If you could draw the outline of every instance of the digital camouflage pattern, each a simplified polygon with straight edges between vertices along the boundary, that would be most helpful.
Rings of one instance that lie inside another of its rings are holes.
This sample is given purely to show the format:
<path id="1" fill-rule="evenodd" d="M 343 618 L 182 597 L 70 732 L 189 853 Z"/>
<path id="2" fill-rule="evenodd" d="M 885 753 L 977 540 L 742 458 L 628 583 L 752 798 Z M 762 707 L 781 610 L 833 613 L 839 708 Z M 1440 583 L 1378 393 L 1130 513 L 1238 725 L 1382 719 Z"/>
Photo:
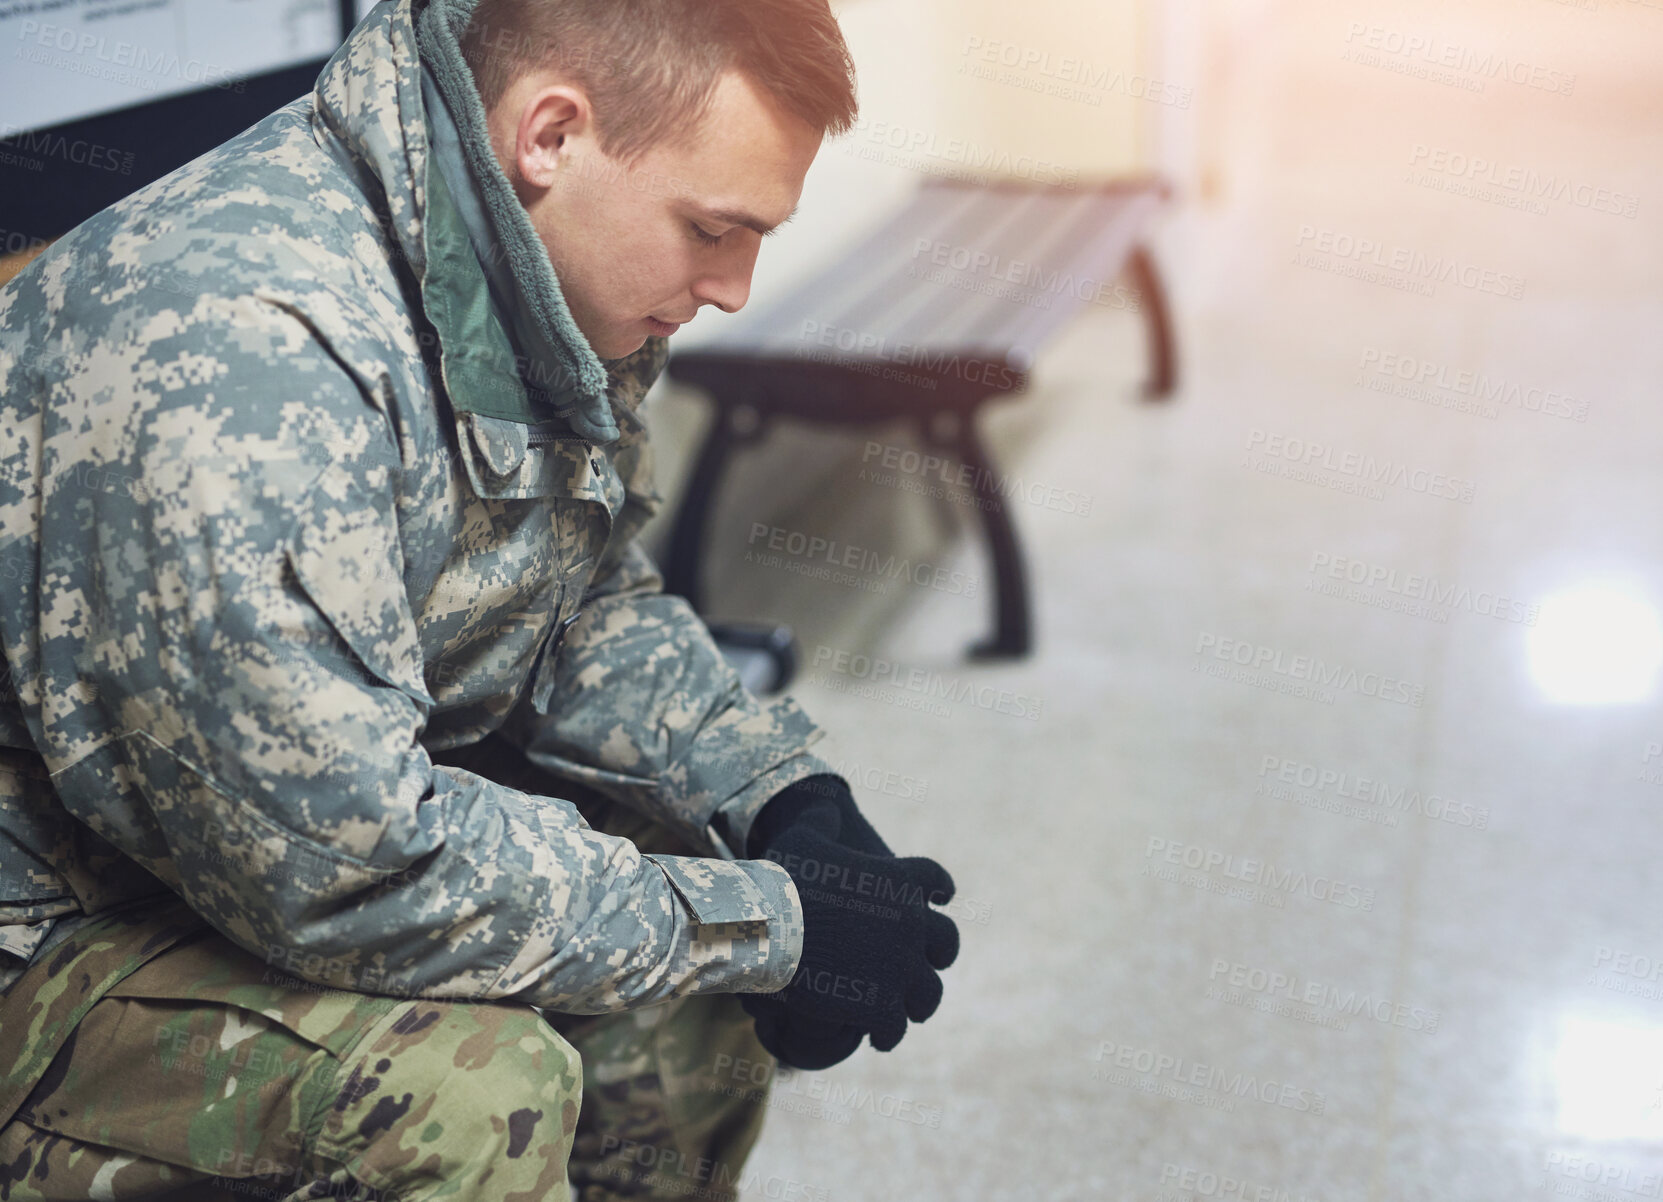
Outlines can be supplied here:
<path id="1" fill-rule="evenodd" d="M 479 359 L 483 277 L 458 257 L 431 166 L 409 0 L 380 4 L 328 64 L 315 89 L 225 144 L 75 228 L 0 290 L 0 985 L 1 989 L 97 913 L 179 897 L 237 947 L 308 982 L 392 997 L 523 1002 L 574 1015 L 617 1012 L 692 994 L 775 991 L 790 979 L 802 946 L 800 901 L 780 866 L 734 857 L 758 808 L 788 783 L 831 768 L 809 749 L 823 732 L 789 699 L 765 705 L 746 692 L 689 606 L 667 595 L 636 534 L 659 504 L 639 403 L 667 357 L 662 339 L 606 366 L 607 394 L 565 399 L 618 438 L 586 441 L 548 400 L 526 392 L 511 365 Z M 443 759 L 497 730 L 553 777 L 642 813 L 679 835 L 693 854 L 652 853 L 592 827 L 566 795 L 529 793 Z"/>

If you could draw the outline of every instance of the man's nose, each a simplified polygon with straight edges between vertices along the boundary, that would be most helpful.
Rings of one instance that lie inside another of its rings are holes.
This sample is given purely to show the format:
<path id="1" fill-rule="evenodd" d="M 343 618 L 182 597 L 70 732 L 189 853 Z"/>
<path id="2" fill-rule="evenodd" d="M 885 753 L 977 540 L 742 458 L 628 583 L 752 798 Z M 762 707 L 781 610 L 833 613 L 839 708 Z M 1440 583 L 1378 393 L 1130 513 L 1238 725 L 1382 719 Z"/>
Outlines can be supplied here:
<path id="1" fill-rule="evenodd" d="M 734 255 L 725 262 L 719 270 L 710 272 L 696 280 L 692 287 L 692 293 L 699 305 L 710 304 L 729 314 L 737 313 L 748 301 L 756 256 L 754 251 L 747 254 Z"/>

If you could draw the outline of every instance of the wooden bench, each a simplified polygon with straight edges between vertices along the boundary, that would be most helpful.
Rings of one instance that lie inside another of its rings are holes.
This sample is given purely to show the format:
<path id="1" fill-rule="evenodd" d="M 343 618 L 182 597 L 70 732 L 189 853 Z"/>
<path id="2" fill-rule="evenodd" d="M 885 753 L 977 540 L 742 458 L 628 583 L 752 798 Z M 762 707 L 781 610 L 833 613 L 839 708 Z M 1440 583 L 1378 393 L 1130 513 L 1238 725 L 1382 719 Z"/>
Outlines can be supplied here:
<path id="1" fill-rule="evenodd" d="M 1157 179 L 1123 180 L 1076 188 L 1003 181 L 974 183 L 931 179 L 903 207 L 827 270 L 766 309 L 745 314 L 711 342 L 671 355 L 669 376 L 705 389 L 716 407 L 674 521 L 664 565 L 665 587 L 701 609 L 700 569 L 710 510 L 732 451 L 762 438 L 778 417 L 843 426 L 903 420 L 915 424 L 925 446 L 957 458 L 952 480 L 969 480 L 990 548 L 996 579 L 994 633 L 970 649 L 975 658 L 1025 655 L 1032 645 L 1029 593 L 1023 559 L 999 479 L 975 423 L 982 403 L 1022 391 L 1038 350 L 1073 318 L 1092 307 L 1140 310 L 1146 320 L 1153 368 L 1144 395 L 1168 398 L 1176 385 L 1173 337 L 1166 302 L 1144 237 L 1171 194 Z M 1125 272 L 1132 288 L 1117 284 Z"/>

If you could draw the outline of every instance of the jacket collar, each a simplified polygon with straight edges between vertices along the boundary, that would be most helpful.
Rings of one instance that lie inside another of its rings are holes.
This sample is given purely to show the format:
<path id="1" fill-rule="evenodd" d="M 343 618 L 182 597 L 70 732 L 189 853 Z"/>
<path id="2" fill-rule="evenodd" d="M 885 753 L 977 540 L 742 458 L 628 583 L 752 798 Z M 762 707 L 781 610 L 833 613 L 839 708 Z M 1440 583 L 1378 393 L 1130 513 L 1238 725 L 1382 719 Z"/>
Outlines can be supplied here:
<path id="1" fill-rule="evenodd" d="M 619 438 L 619 419 L 631 429 L 639 423 L 631 405 L 623 409 L 611 398 L 621 361 L 601 362 L 575 325 L 545 249 L 488 146 L 483 109 L 455 39 L 477 0 L 402 0 L 376 7 L 326 65 L 315 90 L 318 118 L 344 146 L 357 170 L 374 175 L 386 197 L 391 232 L 419 280 L 424 308 L 439 338 L 452 408 L 522 423 L 559 421 L 588 441 L 607 444 Z M 639 402 L 639 392 L 619 400 Z"/>

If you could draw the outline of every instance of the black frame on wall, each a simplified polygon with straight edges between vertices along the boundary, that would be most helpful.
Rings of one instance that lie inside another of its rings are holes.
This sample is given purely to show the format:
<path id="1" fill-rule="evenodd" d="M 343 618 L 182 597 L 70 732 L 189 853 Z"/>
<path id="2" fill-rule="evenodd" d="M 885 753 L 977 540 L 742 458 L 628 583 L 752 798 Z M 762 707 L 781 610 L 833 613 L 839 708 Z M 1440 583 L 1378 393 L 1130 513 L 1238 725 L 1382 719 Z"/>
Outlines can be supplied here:
<path id="1" fill-rule="evenodd" d="M 208 87 L 0 139 L 0 193 L 0 254 L 19 252 L 59 236 L 125 196 L 217 146 L 284 105 L 311 91 L 327 57 L 241 79 L 239 88 Z M 354 0 L 337 0 L 342 40 L 357 23 Z M 61 149 L 31 153 L 32 147 Z"/>

